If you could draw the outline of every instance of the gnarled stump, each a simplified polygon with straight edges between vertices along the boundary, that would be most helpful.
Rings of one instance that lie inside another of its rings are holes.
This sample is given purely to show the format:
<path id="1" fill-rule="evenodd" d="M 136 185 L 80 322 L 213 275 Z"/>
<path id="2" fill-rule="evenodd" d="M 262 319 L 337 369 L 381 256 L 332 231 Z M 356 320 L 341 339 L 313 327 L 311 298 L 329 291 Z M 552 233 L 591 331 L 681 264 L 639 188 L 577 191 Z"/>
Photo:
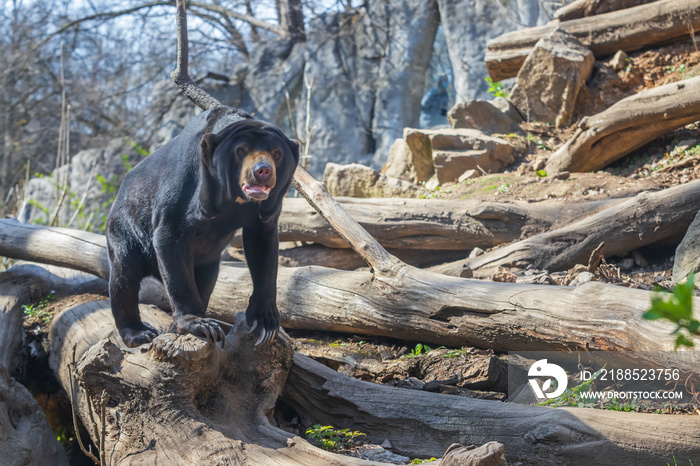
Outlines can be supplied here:
<path id="1" fill-rule="evenodd" d="M 374 464 L 369 462 L 334 455 L 313 447 L 304 440 L 272 426 L 269 421 L 290 369 L 293 351 L 288 337 L 282 332 L 273 343 L 262 348 L 256 348 L 241 313 L 227 337 L 225 349 L 190 335 L 160 334 L 151 345 L 132 349 L 125 348 L 115 331 L 109 304 L 105 301 L 91 301 L 77 296 L 56 305 L 63 310 L 53 319 L 50 331 L 50 365 L 66 390 L 74 393 L 79 413 L 98 446 L 103 440 L 103 464 L 164 464 L 173 465 L 212 464 L 262 464 L 317 465 Z M 170 317 L 152 306 L 142 306 L 143 319 L 163 331 L 170 322 Z M 77 358 L 77 381 L 70 387 L 70 374 L 74 350 Z M 106 400 L 104 421 L 100 417 L 101 400 Z"/>

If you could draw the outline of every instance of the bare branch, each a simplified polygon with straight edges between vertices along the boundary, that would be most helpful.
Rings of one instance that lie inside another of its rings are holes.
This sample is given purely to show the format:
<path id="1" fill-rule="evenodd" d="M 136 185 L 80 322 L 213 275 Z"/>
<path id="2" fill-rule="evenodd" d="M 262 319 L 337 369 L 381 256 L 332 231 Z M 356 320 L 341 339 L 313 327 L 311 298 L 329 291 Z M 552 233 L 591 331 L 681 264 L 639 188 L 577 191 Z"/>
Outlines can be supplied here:
<path id="1" fill-rule="evenodd" d="M 189 77 L 188 70 L 188 46 L 186 8 L 183 0 L 176 0 L 177 12 L 177 63 L 176 68 L 171 74 L 172 79 L 176 84 L 191 101 L 204 110 L 207 110 L 222 105 L 219 101 L 201 88 Z"/>
<path id="2" fill-rule="evenodd" d="M 220 5 L 214 5 L 206 4 L 194 1 L 190 1 L 189 4 L 191 6 L 218 13 L 246 22 L 252 26 L 271 31 L 281 36 L 284 36 L 284 31 L 278 26 L 267 22 L 246 14 L 242 14 L 230 9 L 224 7 Z"/>

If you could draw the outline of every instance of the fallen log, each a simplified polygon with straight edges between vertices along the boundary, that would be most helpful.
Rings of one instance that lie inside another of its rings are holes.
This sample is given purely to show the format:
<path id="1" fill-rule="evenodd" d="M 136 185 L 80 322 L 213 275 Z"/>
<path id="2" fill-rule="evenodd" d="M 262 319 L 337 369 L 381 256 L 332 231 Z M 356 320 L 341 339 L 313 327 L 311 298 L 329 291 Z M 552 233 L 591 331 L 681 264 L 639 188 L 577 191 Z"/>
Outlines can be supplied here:
<path id="1" fill-rule="evenodd" d="M 102 464 L 157 464 L 180 465 L 205 464 L 362 465 L 380 464 L 328 453 L 312 446 L 302 439 L 277 428 L 270 422 L 276 402 L 286 381 L 293 352 L 289 338 L 284 333 L 264 348 L 255 348 L 241 313 L 227 337 L 225 349 L 191 335 L 160 334 L 148 348 L 129 349 L 123 346 L 114 328 L 109 303 L 89 296 L 75 296 L 56 304 L 57 311 L 50 328 L 50 367 L 74 401 L 74 405 L 87 426 L 94 443 L 99 446 Z M 163 331 L 170 325 L 171 317 L 151 306 L 142 306 L 141 312 L 145 320 Z"/>
<path id="2" fill-rule="evenodd" d="M 621 100 L 601 113 L 582 119 L 574 135 L 549 158 L 546 168 L 547 172 L 552 174 L 564 171 L 580 172 L 595 171 L 603 168 L 656 138 L 688 124 L 700 120 L 700 77 L 697 77 L 645 90 Z"/>
<path id="3" fill-rule="evenodd" d="M 366 266 L 366 262 L 350 248 L 330 248 L 317 244 L 310 244 L 298 247 L 286 249 L 280 249 L 279 254 L 280 264 L 289 267 L 295 267 L 311 265 L 318 265 L 330 268 L 345 270 L 354 270 Z M 461 259 L 466 255 L 466 250 L 395 249 L 387 248 L 388 252 L 406 263 L 419 268 L 427 267 Z M 238 253 L 236 258 L 243 258 L 242 253 Z"/>
<path id="4" fill-rule="evenodd" d="M 561 7 L 554 12 L 553 17 L 555 20 L 564 21 L 601 14 L 633 7 L 643 4 L 650 3 L 658 0 L 576 0 Z"/>
<path id="5" fill-rule="evenodd" d="M 65 465 L 69 464 L 64 448 L 56 439 L 40 406 L 28 390 L 11 376 L 16 364 L 16 356 L 23 339 L 21 325 L 23 312 L 22 305 L 34 302 L 65 282 L 40 267 L 23 265 L 15 267 L 10 271 L 0 274 L 0 361 L 0 456 L 3 464 L 10 465 L 42 464 Z M 69 291 L 74 291 L 84 284 L 84 280 L 70 280 Z"/>
<path id="6" fill-rule="evenodd" d="M 278 278 L 278 305 L 282 314 L 282 327 L 381 336 L 441 345 L 489 348 L 499 351 L 538 350 L 673 351 L 673 325 L 643 320 L 641 316 L 649 307 L 652 294 L 645 291 L 592 282 L 575 288 L 490 282 L 455 278 L 412 268 L 385 252 L 383 256 L 373 259 L 372 272 L 350 272 L 318 267 L 280 268 Z M 252 285 L 247 266 L 228 263 L 222 265 L 218 281 L 209 303 L 208 315 L 231 323 L 237 311 L 246 308 Z M 0 254 L 14 257 L 21 255 L 39 261 L 57 262 L 56 257 L 35 255 L 7 246 L 7 237 L 20 244 L 34 243 L 29 239 L 39 230 L 43 239 L 51 242 L 51 233 L 63 239 L 67 247 L 72 230 L 25 225 L 12 220 L 0 220 Z M 80 232 L 72 254 L 62 258 L 62 266 L 86 268 L 81 256 L 85 252 L 89 258 L 106 254 L 102 237 L 96 234 L 89 242 L 85 232 Z M 152 284 L 142 288 L 143 301 L 164 303 L 162 286 Z M 100 274 L 99 261 L 93 261 L 93 273 Z"/>
<path id="7" fill-rule="evenodd" d="M 507 245 L 479 256 L 462 261 L 454 268 L 469 267 L 477 277 L 488 277 L 500 266 L 526 265 L 531 264 L 537 268 L 552 271 L 566 270 L 577 264 L 587 264 L 590 254 L 601 242 L 605 242 L 605 256 L 623 255 L 635 249 L 664 240 L 680 241 L 698 212 L 698 199 L 700 195 L 700 180 L 655 192 L 646 192 L 578 222 Z"/>
<path id="8" fill-rule="evenodd" d="M 371 441 L 388 439 L 397 453 L 412 455 L 421 450 L 426 455 L 439 456 L 454 440 L 466 445 L 496 441 L 505 445 L 505 456 L 509 462 L 527 465 L 557 464 L 578 465 L 656 465 L 671 461 L 672 457 L 690 459 L 700 456 L 700 433 L 697 416 L 674 416 L 655 414 L 629 413 L 595 409 L 567 408 L 552 408 L 491 401 L 390 387 L 357 380 L 341 374 L 296 352 L 290 375 L 282 396 L 300 414 L 303 423 L 318 422 L 367 432 Z"/>
<path id="9" fill-rule="evenodd" d="M 404 249 L 467 250 L 477 247 L 486 248 L 512 241 L 520 238 L 525 229 L 542 231 L 594 213 L 620 200 L 613 199 L 594 201 L 572 202 L 547 201 L 533 204 L 525 202 L 503 203 L 468 200 L 370 199 L 341 198 L 338 202 L 344 210 L 385 248 Z M 332 248 L 346 248 L 350 247 L 327 221 L 302 199 L 286 199 L 279 224 L 280 241 L 297 241 L 317 243 Z M 236 247 L 242 247 L 242 242 L 240 238 L 232 244 Z"/>
<path id="10" fill-rule="evenodd" d="M 655 2 L 621 10 L 583 18 L 559 22 L 551 22 L 545 25 L 510 32 L 488 41 L 485 59 L 486 66 L 491 78 L 496 81 L 516 76 L 526 58 L 538 40 L 547 36 L 557 27 L 572 35 L 593 52 L 596 57 L 611 55 L 620 50 L 627 52 L 636 51 L 648 46 L 676 40 L 700 30 L 700 0 L 660 0 Z"/>

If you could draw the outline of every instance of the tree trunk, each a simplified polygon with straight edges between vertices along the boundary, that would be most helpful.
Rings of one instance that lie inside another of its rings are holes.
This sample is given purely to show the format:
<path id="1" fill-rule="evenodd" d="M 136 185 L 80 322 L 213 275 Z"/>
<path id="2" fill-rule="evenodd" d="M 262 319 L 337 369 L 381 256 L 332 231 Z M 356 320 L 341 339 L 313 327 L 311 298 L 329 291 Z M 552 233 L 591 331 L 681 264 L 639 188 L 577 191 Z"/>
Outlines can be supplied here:
<path id="1" fill-rule="evenodd" d="M 274 407 L 287 378 L 293 352 L 289 338 L 283 332 L 271 344 L 257 349 L 241 314 L 226 339 L 227 345 L 223 348 L 190 335 L 160 334 L 148 350 L 125 348 L 116 334 L 108 301 L 92 301 L 91 296 L 75 296 L 55 305 L 59 312 L 54 318 L 50 330 L 50 366 L 66 390 L 73 393 L 77 410 L 101 452 L 102 464 L 145 465 L 161 464 L 176 465 L 209 464 L 370 465 L 374 463 L 328 453 L 314 447 L 303 440 L 273 426 L 270 421 Z M 150 306 L 140 309 L 144 319 L 161 330 L 166 329 L 171 320 L 168 315 Z M 71 370 L 75 351 L 76 378 L 71 386 Z"/>
<path id="2" fill-rule="evenodd" d="M 416 269 L 402 263 L 384 251 L 385 256 L 373 259 L 373 272 L 348 272 L 320 267 L 280 268 L 278 276 L 278 302 L 284 327 L 380 336 L 442 345 L 490 348 L 497 351 L 550 350 L 672 351 L 674 325 L 643 320 L 641 316 L 650 306 L 651 292 L 592 282 L 575 288 L 490 282 L 455 278 Z M 224 264 L 208 307 L 209 316 L 232 323 L 236 311 L 245 309 L 253 287 L 247 266 Z M 52 234 L 62 238 L 66 247 L 72 230 L 23 225 L 15 221 L 0 220 L 0 255 L 58 263 L 51 250 L 43 251 L 44 257 L 29 250 L 8 246 L 4 238 L 13 238 L 17 244 L 36 243 L 28 240 L 37 232 L 50 244 Z M 87 270 L 81 256 L 86 253 L 97 275 L 101 261 L 94 260 L 95 255 L 107 256 L 99 236 L 77 231 L 80 239 L 75 241 L 72 255 L 62 256 L 61 265 Z M 150 285 L 142 288 L 143 300 L 164 305 L 163 287 Z M 87 234 L 96 238 L 89 242 Z"/>
<path id="3" fill-rule="evenodd" d="M 624 9 L 656 1 L 657 0 L 576 0 L 558 9 L 553 15 L 554 19 L 561 21 L 566 21 L 583 17 L 587 17 Z"/>
<path id="4" fill-rule="evenodd" d="M 399 199 L 365 199 L 341 198 L 337 200 L 342 208 L 385 248 L 408 249 L 467 250 L 477 247 L 486 248 L 520 239 L 525 232 L 540 231 L 564 224 L 599 211 L 621 200 L 615 199 L 575 202 L 546 201 L 538 203 L 515 202 L 511 203 L 485 202 L 469 200 L 451 201 L 441 200 Z M 300 241 L 317 243 L 332 248 L 346 248 L 351 247 L 323 217 L 318 214 L 304 199 L 286 198 L 279 222 L 280 241 Z M 241 248 L 243 242 L 239 238 L 233 245 Z"/>
<path id="5" fill-rule="evenodd" d="M 578 39 L 598 57 L 610 55 L 619 50 L 628 52 L 638 50 L 644 47 L 679 39 L 700 29 L 700 0 L 661 0 L 656 2 L 594 16 L 562 22 L 551 22 L 545 25 L 506 33 L 488 42 L 485 60 L 487 69 L 492 79 L 496 81 L 516 76 L 526 58 L 538 40 L 547 36 L 556 28 L 560 28 Z"/>
<path id="6" fill-rule="evenodd" d="M 700 119 L 700 76 L 646 90 L 623 99 L 599 114 L 582 119 L 574 135 L 549 158 L 546 169 L 548 173 L 557 173 L 562 171 L 585 172 L 599 170 L 656 138 Z"/>
<path id="7" fill-rule="evenodd" d="M 595 409 L 542 407 L 475 399 L 385 386 L 357 380 L 341 374 L 296 352 L 288 382 L 283 393 L 283 399 L 300 413 L 303 422 L 317 422 L 369 432 L 371 441 L 390 440 L 395 452 L 412 456 L 418 454 L 440 456 L 452 442 L 479 445 L 494 440 L 506 446 L 505 456 L 509 462 L 527 465 L 560 464 L 573 465 L 657 465 L 672 461 L 672 456 L 686 460 L 700 456 L 700 433 L 696 416 L 673 416 L 658 414 L 629 413 Z"/>
<path id="8" fill-rule="evenodd" d="M 301 42 L 305 40 L 304 18 L 301 0 L 276 0 L 276 6 L 280 25 L 286 36 L 296 42 Z"/>
<path id="9" fill-rule="evenodd" d="M 500 266 L 524 266 L 532 263 L 536 268 L 551 271 L 567 270 L 577 264 L 587 264 L 590 254 L 601 242 L 605 242 L 605 257 L 625 254 L 635 249 L 664 240 L 680 241 L 698 212 L 698 199 L 700 195 L 700 180 L 655 192 L 643 193 L 592 216 L 559 229 L 537 235 L 505 246 L 476 257 L 456 262 L 454 272 L 465 266 L 471 268 L 477 277 L 488 277 Z"/>
<path id="10" fill-rule="evenodd" d="M 34 302 L 62 283 L 61 279 L 36 266 L 24 265 L 15 267 L 11 271 L 0 274 L 0 363 L 0 455 L 3 464 L 11 466 L 33 464 L 68 465 L 68 459 L 63 447 L 57 441 L 41 408 L 26 388 L 11 377 L 16 363 L 16 356 L 22 341 L 22 305 Z M 81 280 L 74 280 L 65 288 L 73 292 L 85 283 Z"/>

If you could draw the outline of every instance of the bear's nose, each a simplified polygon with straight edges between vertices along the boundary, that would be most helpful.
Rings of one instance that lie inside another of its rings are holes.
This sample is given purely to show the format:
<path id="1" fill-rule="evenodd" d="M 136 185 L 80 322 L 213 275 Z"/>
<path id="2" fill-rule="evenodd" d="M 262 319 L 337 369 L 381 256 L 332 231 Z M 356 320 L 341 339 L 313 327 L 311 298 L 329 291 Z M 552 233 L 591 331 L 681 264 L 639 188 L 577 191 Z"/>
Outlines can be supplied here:
<path id="1" fill-rule="evenodd" d="M 262 162 L 254 164 L 254 174 L 256 179 L 261 182 L 265 182 L 271 177 L 272 173 L 272 168 L 270 164 Z"/>

